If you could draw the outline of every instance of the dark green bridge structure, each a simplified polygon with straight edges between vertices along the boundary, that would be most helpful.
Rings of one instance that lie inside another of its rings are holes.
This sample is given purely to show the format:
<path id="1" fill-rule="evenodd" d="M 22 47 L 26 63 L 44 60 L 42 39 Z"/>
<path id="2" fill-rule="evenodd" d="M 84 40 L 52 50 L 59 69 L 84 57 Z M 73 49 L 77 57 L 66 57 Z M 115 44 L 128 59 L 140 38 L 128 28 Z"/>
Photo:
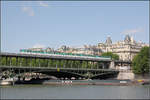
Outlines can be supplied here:
<path id="1" fill-rule="evenodd" d="M 50 76 L 54 76 L 58 78 L 58 79 L 62 78 L 66 78 L 70 79 L 73 77 L 76 79 L 82 78 L 87 79 L 100 79 L 115 78 L 119 72 L 118 70 L 112 69 L 110 67 L 111 62 L 112 62 L 111 58 L 107 57 L 93 57 L 77 56 L 53 54 L 38 54 L 30 53 L 32 54 L 26 53 L 0 53 L 0 73 L 3 74 L 8 71 L 11 75 L 18 76 L 24 73 L 38 73 Z M 116 61 L 116 65 L 117 64 L 123 63 L 120 61 Z M 129 62 L 124 62 L 127 63 L 131 63 Z"/>

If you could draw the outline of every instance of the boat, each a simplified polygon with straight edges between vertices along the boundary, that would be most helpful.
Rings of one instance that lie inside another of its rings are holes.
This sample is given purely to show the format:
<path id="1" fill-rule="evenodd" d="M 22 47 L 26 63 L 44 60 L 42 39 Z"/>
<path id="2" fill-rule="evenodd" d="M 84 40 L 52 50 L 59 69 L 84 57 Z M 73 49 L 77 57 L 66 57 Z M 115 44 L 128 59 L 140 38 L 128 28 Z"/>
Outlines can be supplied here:
<path id="1" fill-rule="evenodd" d="M 10 78 L 6 79 L 0 79 L 0 86 L 11 85 L 13 85 L 14 81 L 13 82 L 13 78 Z"/>

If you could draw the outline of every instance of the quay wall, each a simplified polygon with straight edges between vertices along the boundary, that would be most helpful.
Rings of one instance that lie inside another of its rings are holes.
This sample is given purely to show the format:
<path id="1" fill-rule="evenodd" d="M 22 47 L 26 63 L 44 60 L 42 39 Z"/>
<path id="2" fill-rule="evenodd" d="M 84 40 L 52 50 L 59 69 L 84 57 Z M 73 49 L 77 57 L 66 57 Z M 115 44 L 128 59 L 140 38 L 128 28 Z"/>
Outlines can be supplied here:
<path id="1" fill-rule="evenodd" d="M 131 80 L 135 79 L 135 75 L 134 74 L 131 70 L 126 70 L 128 71 L 120 71 L 117 77 L 117 79 L 131 79 Z"/>

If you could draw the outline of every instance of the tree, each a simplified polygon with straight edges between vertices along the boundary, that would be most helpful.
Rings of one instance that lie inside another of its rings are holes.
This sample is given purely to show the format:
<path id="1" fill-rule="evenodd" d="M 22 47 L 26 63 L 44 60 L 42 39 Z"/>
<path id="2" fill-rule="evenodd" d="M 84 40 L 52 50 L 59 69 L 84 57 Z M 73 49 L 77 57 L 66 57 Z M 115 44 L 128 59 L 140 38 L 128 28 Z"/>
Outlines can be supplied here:
<path id="1" fill-rule="evenodd" d="M 115 54 L 114 54 L 111 52 L 105 52 L 107 53 L 102 53 L 101 57 L 102 56 L 109 56 L 114 60 L 119 60 L 119 55 Z"/>
<path id="2" fill-rule="evenodd" d="M 150 57 L 149 56 L 150 52 L 149 51 L 149 47 L 145 46 L 146 47 L 143 47 L 137 55 L 133 58 L 132 63 L 132 68 L 134 73 L 137 74 L 144 74 L 149 72 L 149 67 L 150 69 L 149 64 L 150 64 L 149 61 Z"/>

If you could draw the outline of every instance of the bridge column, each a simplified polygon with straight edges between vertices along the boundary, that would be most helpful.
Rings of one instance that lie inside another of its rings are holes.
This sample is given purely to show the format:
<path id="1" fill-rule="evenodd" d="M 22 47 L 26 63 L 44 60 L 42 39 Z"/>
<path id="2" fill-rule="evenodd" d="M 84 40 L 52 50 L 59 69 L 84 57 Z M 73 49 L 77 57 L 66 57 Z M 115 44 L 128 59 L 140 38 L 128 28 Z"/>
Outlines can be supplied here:
<path id="1" fill-rule="evenodd" d="M 9 59 L 9 63 L 11 67 L 12 61 L 11 63 L 12 58 L 10 56 Z"/>
<path id="2" fill-rule="evenodd" d="M 89 62 L 87 60 L 87 64 L 86 69 L 88 69 L 88 64 Z"/>
<path id="3" fill-rule="evenodd" d="M 63 63 L 63 68 L 65 68 L 66 60 L 64 60 Z"/>
<path id="4" fill-rule="evenodd" d="M 58 64 L 57 66 L 57 60 L 56 63 L 55 67 L 57 68 Z"/>
<path id="5" fill-rule="evenodd" d="M 16 57 L 16 66 L 18 66 L 18 57 Z"/>
<path id="6" fill-rule="evenodd" d="M 56 67 L 61 68 L 60 62 L 61 60 L 56 61 L 58 62 L 58 66 Z"/>
<path id="7" fill-rule="evenodd" d="M 111 60 L 109 68 L 111 69 L 115 69 L 115 63 L 116 62 L 112 61 Z"/>
<path id="8" fill-rule="evenodd" d="M 68 66 L 68 60 L 66 60 L 65 63 L 65 68 L 69 67 Z"/>
<path id="9" fill-rule="evenodd" d="M 29 67 L 32 67 L 32 58 L 29 58 Z"/>
<path id="10" fill-rule="evenodd" d="M 95 61 L 91 61 L 91 70 L 93 68 L 94 62 Z"/>
<path id="11" fill-rule="evenodd" d="M 109 68 L 109 66 L 108 62 L 104 62 L 103 65 L 104 70 L 105 69 Z"/>
<path id="12" fill-rule="evenodd" d="M 93 65 L 94 69 L 97 69 L 97 66 L 95 61 L 93 61 Z"/>
<path id="13" fill-rule="evenodd" d="M 27 57 L 25 57 L 25 66 L 27 66 Z"/>
<path id="14" fill-rule="evenodd" d="M 105 69 L 105 67 L 104 63 L 101 63 L 102 67 L 102 69 Z"/>
<path id="15" fill-rule="evenodd" d="M 2 56 L 0 56 L 0 65 L 2 65 Z"/>
<path id="16" fill-rule="evenodd" d="M 77 66 L 78 70 L 80 67 L 80 61 L 78 61 Z"/>
<path id="17" fill-rule="evenodd" d="M 71 61 L 71 68 L 75 67 L 73 65 L 73 63 L 75 62 Z"/>
<path id="18" fill-rule="evenodd" d="M 72 67 L 72 61 L 70 61 L 71 65 L 71 69 Z"/>
<path id="19" fill-rule="evenodd" d="M 96 68 L 99 69 L 99 66 L 97 61 L 96 64 Z"/>
<path id="20" fill-rule="evenodd" d="M 75 68 L 75 61 L 73 59 L 72 64 L 72 68 Z"/>
<path id="21" fill-rule="evenodd" d="M 81 67 L 82 69 L 82 63 L 84 62 L 80 61 L 80 65 L 79 69 Z"/>
<path id="22" fill-rule="evenodd" d="M 7 55 L 5 61 L 6 59 L 6 63 L 5 63 L 7 67 L 8 58 Z"/>
<path id="23" fill-rule="evenodd" d="M 46 60 L 46 67 L 48 67 L 48 59 L 44 59 Z"/>
<path id="24" fill-rule="evenodd" d="M 21 67 L 22 63 L 22 58 L 20 58 L 19 61 L 19 65 L 17 66 Z"/>
<path id="25" fill-rule="evenodd" d="M 76 68 L 76 62 L 77 61 L 73 60 L 73 68 Z"/>
<path id="26" fill-rule="evenodd" d="M 40 65 L 41 61 L 40 60 L 42 59 L 38 59 L 39 61 L 38 60 L 39 67 L 41 67 L 41 63 Z"/>
<path id="27" fill-rule="evenodd" d="M 34 58 L 34 66 L 37 66 L 36 62 L 36 58 Z"/>
<path id="28" fill-rule="evenodd" d="M 47 59 L 47 67 L 49 67 L 49 59 Z"/>
<path id="29" fill-rule="evenodd" d="M 50 67 L 54 67 L 53 60 L 54 59 L 48 59 L 48 66 Z"/>

